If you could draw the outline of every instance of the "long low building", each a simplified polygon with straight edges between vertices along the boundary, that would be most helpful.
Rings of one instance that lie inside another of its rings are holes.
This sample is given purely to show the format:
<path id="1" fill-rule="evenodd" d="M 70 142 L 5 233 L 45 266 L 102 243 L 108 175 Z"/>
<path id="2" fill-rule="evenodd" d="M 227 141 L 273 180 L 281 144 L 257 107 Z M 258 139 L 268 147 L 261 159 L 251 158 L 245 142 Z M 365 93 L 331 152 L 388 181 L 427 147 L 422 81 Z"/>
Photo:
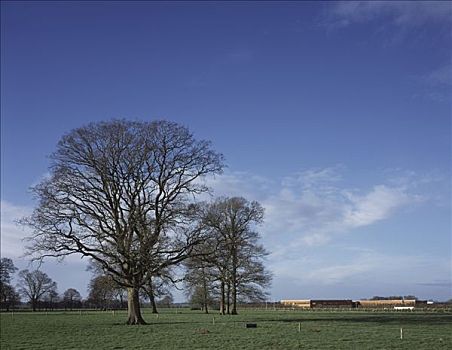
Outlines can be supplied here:
<path id="1" fill-rule="evenodd" d="M 281 300 L 281 304 L 285 306 L 301 308 L 353 308 L 353 300 L 331 300 L 333 299 L 325 300 L 320 300 L 304 299 L 302 300 Z"/>
<path id="2" fill-rule="evenodd" d="M 409 307 L 422 306 L 427 304 L 428 302 L 414 299 L 389 299 L 387 300 L 359 300 L 357 306 L 364 308 L 380 308 Z"/>
<path id="3" fill-rule="evenodd" d="M 285 306 L 293 307 L 306 308 L 311 308 L 311 300 L 281 300 L 280 303 Z"/>
<path id="4" fill-rule="evenodd" d="M 408 307 L 423 306 L 427 304 L 427 302 L 413 299 L 402 299 L 380 300 L 360 300 L 356 301 L 348 300 L 337 300 L 333 299 L 327 300 L 301 299 L 280 300 L 281 305 L 288 307 L 308 309 L 315 308 L 381 308 Z"/>

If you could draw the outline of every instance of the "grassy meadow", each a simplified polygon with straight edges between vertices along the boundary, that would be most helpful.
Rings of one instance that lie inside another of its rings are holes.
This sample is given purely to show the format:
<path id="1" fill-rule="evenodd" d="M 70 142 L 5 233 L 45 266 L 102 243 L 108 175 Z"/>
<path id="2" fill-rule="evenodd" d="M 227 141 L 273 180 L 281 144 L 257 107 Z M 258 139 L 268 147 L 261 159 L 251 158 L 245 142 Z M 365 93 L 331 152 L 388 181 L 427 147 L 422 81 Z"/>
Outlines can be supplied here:
<path id="1" fill-rule="evenodd" d="M 151 314 L 148 309 L 144 311 L 144 317 L 150 325 L 138 326 L 125 326 L 126 312 L 101 311 L 45 312 L 1 313 L 1 349 L 156 349 L 430 349 L 452 349 L 452 313 L 393 312 L 331 311 L 309 311 L 239 310 L 240 314 L 236 316 L 221 316 L 214 313 L 206 315 L 199 311 L 192 311 L 185 309 L 162 310 L 158 316 Z M 257 328 L 245 328 L 245 322 L 257 323 Z M 400 327 L 403 327 L 403 339 L 400 339 Z"/>

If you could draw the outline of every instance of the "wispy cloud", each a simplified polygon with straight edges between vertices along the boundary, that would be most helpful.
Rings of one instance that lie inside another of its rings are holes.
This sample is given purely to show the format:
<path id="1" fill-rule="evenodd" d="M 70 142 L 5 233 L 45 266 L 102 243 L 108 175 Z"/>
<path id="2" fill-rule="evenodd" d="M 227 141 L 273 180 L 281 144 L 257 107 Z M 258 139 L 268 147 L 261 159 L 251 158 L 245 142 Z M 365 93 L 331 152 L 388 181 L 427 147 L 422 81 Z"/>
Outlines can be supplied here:
<path id="1" fill-rule="evenodd" d="M 404 206 L 421 201 L 422 197 L 409 192 L 405 187 L 391 187 L 384 185 L 376 185 L 369 192 L 363 195 L 356 195 L 352 193 L 346 193 L 349 200 L 344 216 L 340 219 L 344 231 L 345 230 L 370 225 L 374 223 L 385 219 L 392 215 L 396 210 Z"/>
<path id="2" fill-rule="evenodd" d="M 401 185 L 378 184 L 366 189 L 349 189 L 338 184 L 340 175 L 332 168 L 321 170 L 308 170 L 292 178 L 286 178 L 281 182 L 281 187 L 277 193 L 269 196 L 263 203 L 266 208 L 268 223 L 264 232 L 269 236 L 285 233 L 291 237 L 291 249 L 296 249 L 302 246 L 322 245 L 328 242 L 337 235 L 347 233 L 357 228 L 372 225 L 378 222 L 389 218 L 401 209 L 419 203 L 424 198 L 419 194 L 414 193 L 410 187 L 405 184 Z M 288 252 L 284 250 L 284 255 Z"/>
<path id="3" fill-rule="evenodd" d="M 421 77 L 424 82 L 432 86 L 452 86 L 452 63 L 448 63 L 440 67 L 429 72 Z"/>
<path id="4" fill-rule="evenodd" d="M 426 282 L 418 283 L 418 285 L 423 286 L 429 287 L 448 288 L 452 292 L 452 281 L 450 280 L 435 280 L 431 282 Z M 452 293 L 451 294 L 452 297 Z"/>
<path id="5" fill-rule="evenodd" d="M 328 3 L 318 20 L 318 25 L 329 33 L 333 33 L 348 28 L 359 26 L 366 26 L 367 30 L 379 41 L 382 47 L 388 47 L 400 45 L 417 45 L 422 42 L 432 45 L 432 34 L 435 38 L 442 37 L 449 41 L 451 37 L 452 13 L 452 3 L 445 1 L 342 1 Z M 434 32 L 428 31 L 434 27 Z"/>
<path id="6" fill-rule="evenodd" d="M 328 6 L 323 23 L 326 26 L 338 28 L 360 23 L 371 22 L 383 19 L 387 22 L 397 27 L 416 27 L 421 26 L 427 22 L 450 22 L 452 15 L 452 6 L 450 2 L 444 1 L 344 1 L 340 1 Z"/>
<path id="7" fill-rule="evenodd" d="M 449 62 L 425 73 L 414 76 L 414 80 L 416 81 L 419 86 L 421 92 L 413 97 L 417 98 L 420 97 L 429 99 L 434 101 L 445 102 L 450 102 L 451 97 L 452 93 L 452 64 Z"/>
<path id="8" fill-rule="evenodd" d="M 414 208 L 429 198 L 422 187 L 439 180 L 435 177 L 418 175 L 413 172 L 391 170 L 386 180 L 363 188 L 350 188 L 344 185 L 344 175 L 345 169 L 342 165 L 324 168 L 308 169 L 283 178 L 278 181 L 244 172 L 230 172 L 209 180 L 208 185 L 212 187 L 214 196 L 243 196 L 251 200 L 258 200 L 265 207 L 265 225 L 260 229 L 266 240 L 272 247 L 273 256 L 288 258 L 293 251 L 294 255 L 302 247 L 324 245 L 338 240 L 342 237 L 360 229 L 393 218 L 398 212 Z"/>
<path id="9" fill-rule="evenodd" d="M 26 216 L 31 214 L 31 208 L 24 206 L 19 206 L 4 200 L 1 200 L 1 255 L 13 258 L 18 258 L 24 254 L 24 244 L 23 240 L 29 233 L 24 228 L 17 225 L 16 221 Z"/>

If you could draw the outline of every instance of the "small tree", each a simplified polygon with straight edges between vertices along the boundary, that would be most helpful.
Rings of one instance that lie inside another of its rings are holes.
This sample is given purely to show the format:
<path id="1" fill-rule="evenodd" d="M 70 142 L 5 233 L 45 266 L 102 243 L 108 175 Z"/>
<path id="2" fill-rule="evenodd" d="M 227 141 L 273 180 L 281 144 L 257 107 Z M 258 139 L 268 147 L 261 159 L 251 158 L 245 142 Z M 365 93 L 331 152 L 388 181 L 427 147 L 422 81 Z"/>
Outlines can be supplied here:
<path id="1" fill-rule="evenodd" d="M 118 286 L 116 282 L 108 275 L 100 275 L 92 278 L 89 285 L 89 300 L 93 302 L 97 307 L 105 310 L 109 308 L 113 302 Z"/>
<path id="2" fill-rule="evenodd" d="M 63 297 L 63 301 L 65 305 L 65 309 L 67 307 L 69 307 L 71 311 L 75 304 L 76 305 L 80 305 L 81 300 L 81 296 L 80 294 L 77 290 L 73 288 L 69 288 L 64 292 Z"/>
<path id="3" fill-rule="evenodd" d="M 8 258 L 1 258 L 0 261 L 0 285 L 9 284 L 10 284 L 11 280 L 11 275 L 17 271 L 18 270 L 14 265 L 12 259 Z"/>
<path id="4" fill-rule="evenodd" d="M 217 274 L 215 269 L 209 262 L 209 255 L 197 255 L 187 260 L 185 264 L 186 269 L 186 273 L 184 281 L 186 295 L 193 306 L 198 305 L 207 314 L 210 306 L 213 302 L 213 296 L 215 288 L 214 284 Z M 204 248 L 205 253 L 207 248 Z"/>
<path id="5" fill-rule="evenodd" d="M 12 259 L 8 258 L 0 258 L 0 299 L 1 307 L 9 311 L 9 308 L 15 306 L 20 300 L 20 298 L 11 284 L 11 275 L 17 271 L 17 269 L 14 265 Z"/>
<path id="6" fill-rule="evenodd" d="M 58 293 L 56 289 L 53 289 L 43 295 L 43 300 L 45 304 L 45 308 L 51 309 L 52 310 L 54 309 L 56 304 L 60 301 L 60 298 Z"/>
<path id="7" fill-rule="evenodd" d="M 158 304 L 162 305 L 163 307 L 170 308 L 174 301 L 172 294 L 167 294 L 169 295 L 165 295 L 162 299 L 158 301 Z"/>
<path id="8" fill-rule="evenodd" d="M 158 312 L 157 306 L 156 299 L 171 294 L 170 289 L 171 285 L 175 285 L 175 280 L 174 282 L 170 275 L 171 274 L 170 269 L 165 269 L 158 275 L 151 278 L 143 287 L 143 291 L 145 296 L 149 299 L 152 311 L 152 313 L 157 314 Z"/>
<path id="9" fill-rule="evenodd" d="M 14 287 L 8 284 L 3 284 L 0 291 L 1 293 L 1 307 L 2 309 L 6 309 L 6 311 L 8 311 L 15 306 L 20 303 L 20 297 L 18 293 L 16 291 Z"/>
<path id="10" fill-rule="evenodd" d="M 37 311 L 36 310 L 38 303 L 45 294 L 55 290 L 56 293 L 57 285 L 47 274 L 43 272 L 38 270 L 30 271 L 27 269 L 19 272 L 19 292 L 23 295 L 29 299 L 33 311 Z"/>

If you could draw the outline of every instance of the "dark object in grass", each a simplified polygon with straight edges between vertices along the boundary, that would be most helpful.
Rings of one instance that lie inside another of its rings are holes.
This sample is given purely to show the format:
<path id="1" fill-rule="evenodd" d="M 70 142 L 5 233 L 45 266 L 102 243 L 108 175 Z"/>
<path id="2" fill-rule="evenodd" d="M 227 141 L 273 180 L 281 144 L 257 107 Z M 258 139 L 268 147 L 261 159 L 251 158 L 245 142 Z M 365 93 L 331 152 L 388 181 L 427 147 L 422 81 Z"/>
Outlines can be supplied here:
<path id="1" fill-rule="evenodd" d="M 201 334 L 206 334 L 210 333 L 208 329 L 204 328 L 199 328 L 201 329 L 197 329 L 196 333 Z"/>
<path id="2" fill-rule="evenodd" d="M 257 324 L 255 323 L 246 323 L 245 326 L 247 328 L 257 328 Z"/>

